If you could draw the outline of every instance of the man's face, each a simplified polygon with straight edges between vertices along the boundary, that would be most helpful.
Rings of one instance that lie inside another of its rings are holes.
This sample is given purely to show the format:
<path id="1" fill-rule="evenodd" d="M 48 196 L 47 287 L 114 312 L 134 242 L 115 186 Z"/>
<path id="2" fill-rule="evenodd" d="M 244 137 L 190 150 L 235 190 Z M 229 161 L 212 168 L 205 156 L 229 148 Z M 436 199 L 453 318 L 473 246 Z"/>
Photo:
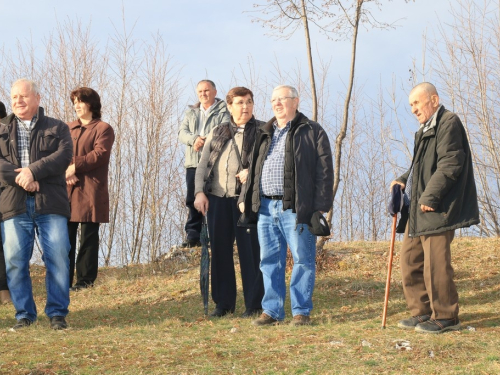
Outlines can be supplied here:
<path id="1" fill-rule="evenodd" d="M 201 104 L 205 109 L 211 106 L 215 102 L 215 98 L 218 91 L 214 88 L 212 86 L 209 82 L 201 82 L 197 87 L 197 92 L 199 100 Z"/>
<path id="2" fill-rule="evenodd" d="M 11 92 L 11 103 L 14 114 L 21 120 L 30 120 L 34 117 L 37 112 L 38 107 L 40 102 L 40 95 L 36 94 L 32 91 L 29 83 L 25 82 L 21 82 L 12 87 Z"/>
<path id="3" fill-rule="evenodd" d="M 273 91 L 271 102 L 273 111 L 275 116 L 277 120 L 286 121 L 291 121 L 295 116 L 297 108 L 298 110 L 299 98 L 291 98 L 290 90 L 286 88 L 282 88 L 277 90 Z"/>
<path id="4" fill-rule="evenodd" d="M 409 100 L 409 105 L 410 103 L 412 113 L 416 116 L 420 124 L 425 124 L 432 116 L 436 111 L 439 106 L 439 97 L 436 95 L 429 95 L 425 90 L 421 89 L 417 89 L 410 93 Z"/>

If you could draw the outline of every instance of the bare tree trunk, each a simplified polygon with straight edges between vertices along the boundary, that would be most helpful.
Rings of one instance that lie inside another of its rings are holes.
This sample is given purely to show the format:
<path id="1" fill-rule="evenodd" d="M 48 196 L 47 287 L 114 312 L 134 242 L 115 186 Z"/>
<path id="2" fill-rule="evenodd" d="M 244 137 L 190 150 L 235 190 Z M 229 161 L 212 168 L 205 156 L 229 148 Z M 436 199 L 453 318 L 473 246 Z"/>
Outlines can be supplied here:
<path id="1" fill-rule="evenodd" d="M 306 43 L 307 54 L 308 58 L 309 74 L 311 88 L 312 110 L 312 120 L 317 122 L 318 114 L 318 103 L 317 96 L 315 79 L 313 65 L 313 61 L 311 49 L 310 34 L 307 13 L 306 9 L 305 0 L 301 0 L 302 8 L 301 17 L 304 28 Z"/>
<path id="2" fill-rule="evenodd" d="M 350 103 L 354 82 L 357 39 L 362 7 L 364 0 L 357 0 L 357 4 L 356 9 L 354 23 L 352 24 L 353 28 L 352 45 L 351 62 L 349 82 L 344 105 L 342 126 L 336 140 L 334 176 L 333 197 L 334 201 L 337 193 L 340 181 L 340 173 L 342 154 L 342 143 L 346 136 Z M 318 252 L 322 251 L 327 238 L 325 237 L 321 237 L 317 244 L 317 248 Z M 327 214 L 327 222 L 331 225 L 333 213 L 333 206 Z"/>

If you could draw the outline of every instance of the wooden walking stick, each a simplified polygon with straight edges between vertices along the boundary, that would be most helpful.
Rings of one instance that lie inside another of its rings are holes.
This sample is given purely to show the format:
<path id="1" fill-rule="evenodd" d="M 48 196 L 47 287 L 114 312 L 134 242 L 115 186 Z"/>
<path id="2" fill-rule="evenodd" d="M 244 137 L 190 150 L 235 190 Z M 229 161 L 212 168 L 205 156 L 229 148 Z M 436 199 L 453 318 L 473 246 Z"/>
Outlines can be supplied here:
<path id="1" fill-rule="evenodd" d="M 384 306 L 382 320 L 382 329 L 385 329 L 388 303 L 390 290 L 390 285 L 392 269 L 392 265 L 394 252 L 394 247 L 396 231 L 397 223 L 397 213 L 393 215 L 393 221 L 391 235 L 390 249 L 389 253 L 387 271 L 387 276 L 385 292 Z"/>

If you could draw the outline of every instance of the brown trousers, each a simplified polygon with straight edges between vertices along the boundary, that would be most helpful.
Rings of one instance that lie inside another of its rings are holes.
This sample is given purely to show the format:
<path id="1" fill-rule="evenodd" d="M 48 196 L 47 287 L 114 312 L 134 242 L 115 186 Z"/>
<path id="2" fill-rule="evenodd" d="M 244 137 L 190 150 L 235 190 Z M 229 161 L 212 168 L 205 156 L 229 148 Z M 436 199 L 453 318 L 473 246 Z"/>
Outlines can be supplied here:
<path id="1" fill-rule="evenodd" d="M 407 224 L 401 250 L 400 262 L 404 295 L 412 316 L 425 315 L 431 315 L 431 319 L 450 319 L 457 318 L 459 310 L 458 301 L 458 295 L 453 278 L 454 273 L 451 263 L 451 255 L 450 246 L 454 236 L 454 230 L 432 235 L 425 235 L 413 238 L 408 236 L 408 226 Z"/>

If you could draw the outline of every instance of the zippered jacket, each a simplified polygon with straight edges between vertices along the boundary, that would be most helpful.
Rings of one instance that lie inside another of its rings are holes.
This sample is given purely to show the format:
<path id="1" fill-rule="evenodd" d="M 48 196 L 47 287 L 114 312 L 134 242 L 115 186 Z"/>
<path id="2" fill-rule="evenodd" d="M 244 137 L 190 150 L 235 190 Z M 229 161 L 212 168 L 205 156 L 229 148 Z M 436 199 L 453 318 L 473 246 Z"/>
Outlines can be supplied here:
<path id="1" fill-rule="evenodd" d="M 44 115 L 44 110 L 40 107 L 38 111 L 38 119 L 31 132 L 30 143 L 30 162 L 28 166 L 39 185 L 40 191 L 35 193 L 35 213 L 40 214 L 55 214 L 70 217 L 69 201 L 66 189 L 66 182 L 65 173 L 73 154 L 73 146 L 68 126 L 64 122 Z M 0 220 L 6 220 L 26 212 L 26 206 L 27 192 L 16 183 L 15 179 L 18 173 L 13 171 L 21 166 L 18 150 L 17 121 L 13 113 L 0 121 L 0 182 L 2 191 L 0 195 Z"/>
<path id="2" fill-rule="evenodd" d="M 406 185 L 411 168 L 413 168 L 410 204 L 408 222 L 409 236 L 413 237 L 441 233 L 447 231 L 479 224 L 479 212 L 476 187 L 474 178 L 471 152 L 466 132 L 458 116 L 441 106 L 429 129 L 424 133 L 421 127 L 416 134 L 412 167 L 396 180 Z M 434 208 L 434 212 L 421 212 L 421 204 Z"/>
<path id="3" fill-rule="evenodd" d="M 285 149 L 283 210 L 291 209 L 297 216 L 297 224 L 309 224 L 313 213 L 317 211 L 327 212 L 333 206 L 333 179 L 334 175 L 332 154 L 329 139 L 323 128 L 317 123 L 309 119 L 298 111 L 291 123 L 291 127 L 287 135 Z M 276 118 L 274 118 L 257 130 L 256 142 L 252 154 L 247 182 L 243 186 L 239 202 L 245 202 L 245 216 L 249 224 L 255 223 L 260 206 L 260 183 L 263 166 L 269 150 L 274 130 L 273 124 Z"/>
<path id="4" fill-rule="evenodd" d="M 194 151 L 193 144 L 199 135 L 207 136 L 213 128 L 225 122 L 230 122 L 230 114 L 227 108 L 225 100 L 215 99 L 218 100 L 214 107 L 209 114 L 203 129 L 200 128 L 200 103 L 188 107 L 186 111 L 178 132 L 179 140 L 186 145 L 185 154 L 185 168 L 196 168 L 199 162 L 201 155 L 201 150 L 198 152 Z"/>

